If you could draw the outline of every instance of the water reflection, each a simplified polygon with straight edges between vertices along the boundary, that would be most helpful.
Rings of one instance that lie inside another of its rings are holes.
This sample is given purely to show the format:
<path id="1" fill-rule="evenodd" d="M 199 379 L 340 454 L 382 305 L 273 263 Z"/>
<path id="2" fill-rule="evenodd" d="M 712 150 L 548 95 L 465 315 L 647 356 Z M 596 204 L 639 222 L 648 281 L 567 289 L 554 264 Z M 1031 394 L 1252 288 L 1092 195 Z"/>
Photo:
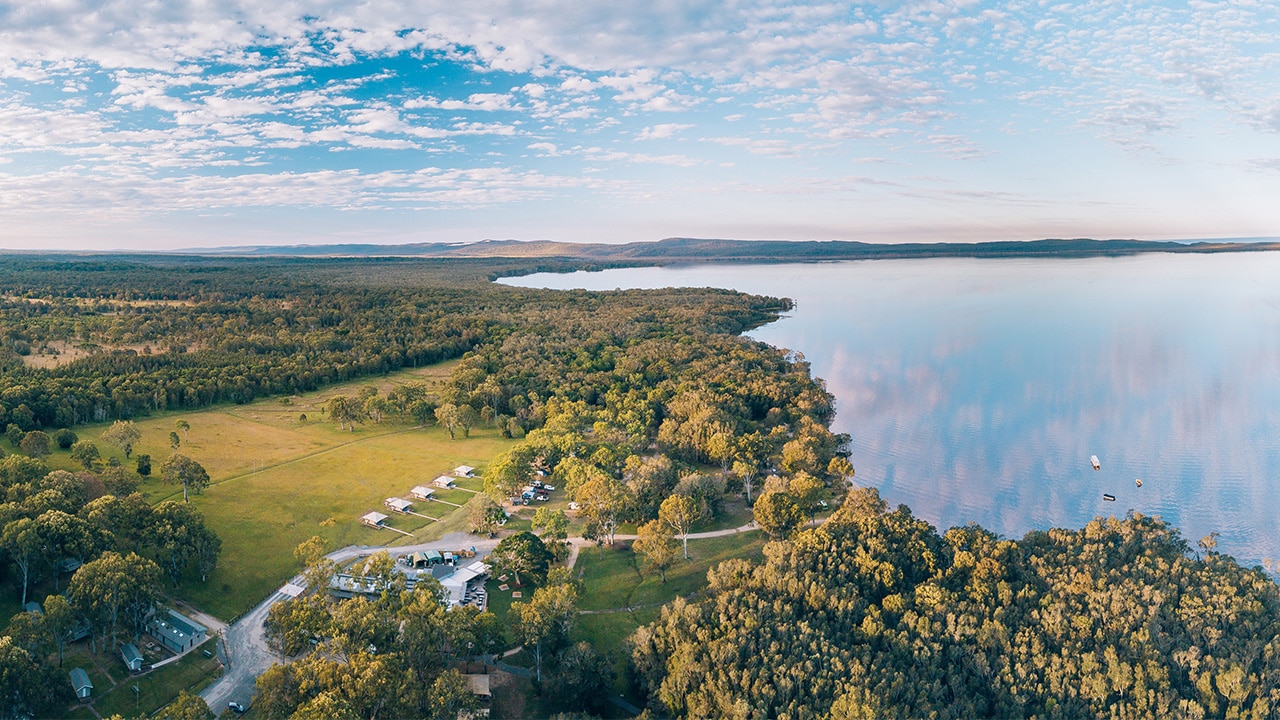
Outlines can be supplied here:
<path id="1" fill-rule="evenodd" d="M 731 265 L 628 269 L 515 279 L 512 284 L 565 288 L 713 286 L 794 298 L 798 305 L 792 315 L 751 334 L 760 340 L 802 352 L 839 400 L 835 430 L 851 433 L 859 481 L 879 486 L 890 503 L 905 502 L 918 514 L 943 528 L 974 521 L 1010 537 L 1048 526 L 1077 527 L 1095 516 L 1133 509 L 1175 522 L 1191 542 L 1213 531 L 1221 532 L 1220 549 L 1250 564 L 1280 557 L 1276 499 L 1280 484 L 1280 287 L 1280 253 L 1254 253 L 1216 256 L 1152 255 L 1131 258 L 978 260 L 949 259 L 768 266 Z M 1101 472 L 1089 468 L 1091 453 L 1102 458 Z M 1101 500 L 1104 491 L 1117 497 L 1115 504 Z"/>

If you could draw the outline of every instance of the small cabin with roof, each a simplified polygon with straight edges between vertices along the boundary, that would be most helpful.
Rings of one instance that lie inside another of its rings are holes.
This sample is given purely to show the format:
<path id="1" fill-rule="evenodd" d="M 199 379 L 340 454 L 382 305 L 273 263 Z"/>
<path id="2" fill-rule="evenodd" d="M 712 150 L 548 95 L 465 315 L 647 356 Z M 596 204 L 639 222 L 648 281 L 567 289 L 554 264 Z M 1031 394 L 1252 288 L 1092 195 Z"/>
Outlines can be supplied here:
<path id="1" fill-rule="evenodd" d="M 24 611 L 42 616 L 43 612 L 40 604 L 35 601 L 28 601 L 23 607 Z"/>
<path id="2" fill-rule="evenodd" d="M 467 465 L 463 465 L 456 467 L 453 471 L 453 475 L 462 478 L 468 478 L 473 476 L 475 468 Z"/>
<path id="3" fill-rule="evenodd" d="M 137 672 L 141 671 L 144 659 L 135 644 L 131 643 L 126 643 L 120 647 L 121 655 L 126 666 L 130 672 Z"/>
<path id="4" fill-rule="evenodd" d="M 394 497 L 385 499 L 385 505 L 394 512 L 403 513 L 408 513 L 413 504 L 411 501 Z"/>
<path id="5" fill-rule="evenodd" d="M 388 516 L 378 512 L 374 511 L 361 516 L 360 520 L 362 524 L 372 527 L 379 528 L 383 527 L 384 523 L 388 518 Z"/>
<path id="6" fill-rule="evenodd" d="M 446 489 L 455 487 L 453 478 L 446 476 L 438 476 L 433 482 L 433 484 L 440 488 Z"/>
<path id="7" fill-rule="evenodd" d="M 411 496 L 417 499 L 424 500 L 430 500 L 435 491 L 434 489 L 420 485 L 414 487 L 410 492 Z"/>
<path id="8" fill-rule="evenodd" d="M 93 685 L 84 669 L 78 667 L 71 670 L 69 674 L 71 684 L 76 694 L 77 698 L 84 700 L 90 698 L 94 686 Z"/>

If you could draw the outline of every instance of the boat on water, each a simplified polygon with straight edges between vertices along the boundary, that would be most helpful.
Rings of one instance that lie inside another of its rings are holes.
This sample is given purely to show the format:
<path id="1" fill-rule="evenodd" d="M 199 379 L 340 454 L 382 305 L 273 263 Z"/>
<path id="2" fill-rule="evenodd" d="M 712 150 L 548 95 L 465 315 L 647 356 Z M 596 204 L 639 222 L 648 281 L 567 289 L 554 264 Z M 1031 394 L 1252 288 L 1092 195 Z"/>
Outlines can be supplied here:
<path id="1" fill-rule="evenodd" d="M 1114 502 L 1117 498 L 1113 495 L 1108 493 L 1104 493 L 1102 497 L 1104 501 L 1109 501 Z"/>
<path id="2" fill-rule="evenodd" d="M 1097 455 L 1092 455 L 1090 458 L 1090 462 L 1092 466 L 1095 471 L 1100 470 L 1100 461 Z"/>
<path id="3" fill-rule="evenodd" d="M 1135 479 L 1135 483 L 1137 487 L 1142 487 L 1144 482 L 1140 479 Z"/>

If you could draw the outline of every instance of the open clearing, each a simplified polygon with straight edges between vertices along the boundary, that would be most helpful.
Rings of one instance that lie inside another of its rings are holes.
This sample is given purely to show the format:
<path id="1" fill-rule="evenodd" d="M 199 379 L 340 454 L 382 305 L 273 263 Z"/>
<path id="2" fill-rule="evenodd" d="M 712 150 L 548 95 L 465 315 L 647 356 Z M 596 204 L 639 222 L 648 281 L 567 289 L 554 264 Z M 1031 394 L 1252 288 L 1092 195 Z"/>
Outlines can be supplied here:
<path id="1" fill-rule="evenodd" d="M 389 512 L 382 503 L 390 496 L 405 497 L 414 485 L 423 484 L 463 463 L 484 469 L 495 455 L 514 444 L 495 429 L 474 427 L 470 438 L 450 439 L 445 429 L 415 427 L 399 421 L 358 425 L 354 431 L 343 431 L 321 414 L 324 403 L 333 395 L 354 394 L 359 387 L 375 385 L 384 393 L 400 382 L 419 381 L 436 384 L 447 377 L 452 363 L 368 378 L 285 399 L 270 398 L 239 406 L 222 406 L 194 412 L 173 412 L 134 421 L 143 436 L 133 452 L 151 454 L 154 474 L 143 483 L 142 491 L 150 502 L 182 498 L 181 488 L 159 482 L 159 466 L 170 453 L 170 435 L 179 419 L 190 424 L 188 433 L 179 432 L 179 451 L 202 463 L 211 477 L 211 487 L 191 498 L 224 543 L 218 567 L 206 583 L 189 577 L 175 593 L 216 616 L 228 621 L 255 605 L 300 569 L 292 554 L 294 547 L 315 534 L 325 538 L 331 549 L 353 544 L 378 545 L 426 540 L 465 525 L 465 510 L 442 503 L 417 503 L 413 510 L 443 521 Z M 98 438 L 108 424 L 75 428 L 79 437 L 96 441 L 105 458 L 113 454 L 131 470 L 135 463 Z M 386 524 L 416 537 L 361 526 L 357 518 L 373 509 L 391 516 Z M 52 467 L 75 468 L 66 451 L 56 451 L 49 461 Z M 462 506 L 476 495 L 460 490 L 448 498 Z"/>

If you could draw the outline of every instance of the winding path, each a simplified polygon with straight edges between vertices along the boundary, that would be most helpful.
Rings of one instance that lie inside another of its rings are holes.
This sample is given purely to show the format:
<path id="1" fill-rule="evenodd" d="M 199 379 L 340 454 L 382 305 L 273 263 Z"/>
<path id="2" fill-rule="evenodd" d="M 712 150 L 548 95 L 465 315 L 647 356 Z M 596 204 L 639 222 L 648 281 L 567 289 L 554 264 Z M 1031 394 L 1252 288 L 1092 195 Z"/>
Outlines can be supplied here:
<path id="1" fill-rule="evenodd" d="M 216 714 L 231 702 L 237 702 L 248 707 L 254 693 L 256 678 L 278 661 L 278 657 L 268 646 L 265 635 L 265 621 L 271 606 L 289 597 L 283 586 L 269 597 L 228 626 L 224 625 L 217 649 L 227 671 L 199 694 Z M 429 550 L 444 550 L 475 546 L 478 557 L 487 554 L 497 545 L 498 539 L 477 539 L 467 533 L 455 532 L 431 542 L 402 546 L 350 546 L 328 553 L 325 557 L 339 564 L 385 551 L 394 556 Z M 688 539 L 693 540 L 726 536 L 759 530 L 753 522 L 734 528 L 689 534 Z M 568 567 L 574 567 L 581 548 L 595 544 L 580 537 L 568 539 L 571 545 Z M 209 623 L 211 627 L 222 625 L 208 615 L 198 614 L 196 619 L 214 621 Z M 300 574 L 290 579 L 289 583 L 296 585 L 305 582 Z M 620 534 L 614 540 L 635 540 L 637 536 Z"/>

